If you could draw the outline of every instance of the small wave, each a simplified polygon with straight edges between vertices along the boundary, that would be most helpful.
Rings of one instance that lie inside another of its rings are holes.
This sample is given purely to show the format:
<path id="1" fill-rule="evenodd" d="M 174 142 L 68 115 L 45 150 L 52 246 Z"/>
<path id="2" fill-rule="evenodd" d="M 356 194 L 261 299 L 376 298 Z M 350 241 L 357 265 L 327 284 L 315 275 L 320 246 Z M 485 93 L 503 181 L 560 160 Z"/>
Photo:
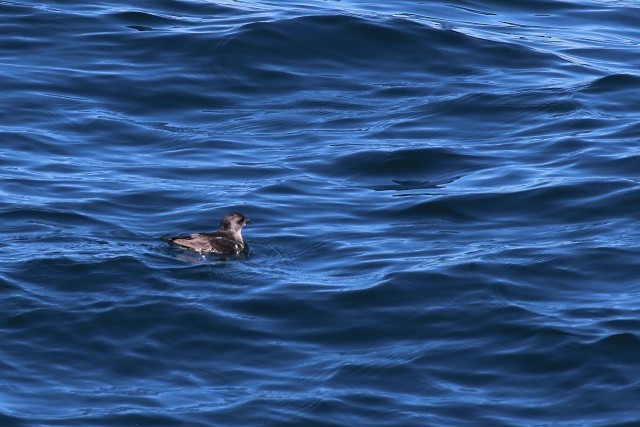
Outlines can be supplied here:
<path id="1" fill-rule="evenodd" d="M 516 69 L 558 65 L 558 60 L 553 56 L 531 50 L 525 46 L 481 39 L 450 30 L 435 29 L 409 20 L 400 19 L 376 20 L 337 15 L 315 15 L 283 20 L 247 24 L 218 45 L 215 52 L 219 65 L 229 69 L 223 74 L 231 76 L 231 65 L 236 75 L 239 71 L 251 73 L 243 78 L 251 80 L 252 74 L 270 71 L 296 70 L 302 74 L 335 73 L 348 68 L 351 75 L 357 71 L 364 75 L 373 72 L 400 73 L 427 73 L 433 75 L 464 75 L 491 64 L 500 63 L 502 67 Z M 466 61 L 459 61 L 464 53 Z"/>
<path id="2" fill-rule="evenodd" d="M 583 92 L 593 94 L 612 93 L 621 91 L 627 93 L 630 91 L 634 92 L 638 91 L 638 87 L 640 86 L 640 77 L 638 76 L 626 74 L 616 74 L 603 77 L 595 80 L 583 89 Z"/>
<path id="3" fill-rule="evenodd" d="M 471 194 L 452 194 L 437 196 L 422 202 L 410 202 L 395 213 L 402 216 L 423 218 L 443 217 L 458 221 L 477 221 L 481 222 L 543 224 L 558 220 L 562 223 L 602 221 L 612 218 L 612 205 L 616 212 L 615 217 L 622 215 L 629 217 L 634 215 L 631 209 L 632 201 L 636 198 L 638 190 L 633 183 L 622 181 L 607 182 L 597 181 L 580 181 L 574 184 L 564 183 L 551 183 L 533 188 L 518 190 Z"/>
<path id="4" fill-rule="evenodd" d="M 331 161 L 330 167 L 322 166 L 331 171 L 331 175 L 342 176 L 383 177 L 401 179 L 405 178 L 409 179 L 424 176 L 432 176 L 436 177 L 474 169 L 480 167 L 484 159 L 478 156 L 461 154 L 454 151 L 434 147 L 432 148 L 400 149 L 394 150 L 365 150 L 340 156 Z"/>

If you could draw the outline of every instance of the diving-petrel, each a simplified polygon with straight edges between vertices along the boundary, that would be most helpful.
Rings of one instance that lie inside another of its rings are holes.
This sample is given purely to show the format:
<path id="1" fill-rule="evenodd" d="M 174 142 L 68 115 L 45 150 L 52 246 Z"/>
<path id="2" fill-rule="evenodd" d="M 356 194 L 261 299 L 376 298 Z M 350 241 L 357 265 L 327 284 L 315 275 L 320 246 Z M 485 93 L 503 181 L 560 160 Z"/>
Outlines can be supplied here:
<path id="1" fill-rule="evenodd" d="M 243 251 L 245 246 L 241 232 L 244 225 L 250 223 L 249 219 L 240 213 L 231 213 L 223 218 L 217 232 L 207 232 L 192 234 L 189 236 L 181 236 L 168 238 L 167 241 L 180 247 L 193 250 L 202 253 L 213 253 L 222 255 L 239 256 Z"/>

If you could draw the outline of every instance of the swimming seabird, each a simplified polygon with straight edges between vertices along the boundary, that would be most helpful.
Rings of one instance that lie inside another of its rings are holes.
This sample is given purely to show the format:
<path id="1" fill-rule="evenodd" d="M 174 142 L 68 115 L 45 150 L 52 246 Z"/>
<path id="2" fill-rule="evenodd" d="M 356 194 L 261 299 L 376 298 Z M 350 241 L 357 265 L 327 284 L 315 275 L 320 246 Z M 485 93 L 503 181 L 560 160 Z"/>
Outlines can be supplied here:
<path id="1" fill-rule="evenodd" d="M 239 256 L 243 251 L 245 247 L 241 232 L 244 225 L 250 223 L 249 219 L 240 213 L 231 213 L 223 218 L 220 224 L 218 231 L 192 234 L 189 236 L 180 236 L 167 239 L 167 241 L 182 248 L 194 250 L 201 253 L 210 253 L 233 256 Z"/>

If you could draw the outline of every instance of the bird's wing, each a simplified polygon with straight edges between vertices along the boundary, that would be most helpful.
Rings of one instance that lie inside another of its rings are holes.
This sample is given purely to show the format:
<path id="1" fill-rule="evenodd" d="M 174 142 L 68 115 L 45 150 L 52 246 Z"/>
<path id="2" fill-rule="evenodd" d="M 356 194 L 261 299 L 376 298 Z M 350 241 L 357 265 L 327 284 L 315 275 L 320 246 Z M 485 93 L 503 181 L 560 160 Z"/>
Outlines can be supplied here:
<path id="1" fill-rule="evenodd" d="M 233 254 L 237 255 L 243 250 L 244 246 L 236 241 L 226 236 L 221 235 L 217 233 L 202 233 L 197 237 L 204 239 L 208 242 L 210 247 L 209 251 L 217 253 Z"/>
<path id="2" fill-rule="evenodd" d="M 179 237 L 171 239 L 171 243 L 177 244 L 177 245 L 188 248 L 200 251 L 204 250 L 208 250 L 207 247 L 209 246 L 208 242 L 201 240 L 203 239 L 194 238 L 195 234 L 194 236 Z"/>
<path id="3" fill-rule="evenodd" d="M 224 254 L 238 254 L 243 250 L 243 246 L 234 241 L 227 238 L 216 233 L 199 233 L 186 237 L 178 237 L 170 240 L 172 243 L 201 252 L 210 252 Z"/>

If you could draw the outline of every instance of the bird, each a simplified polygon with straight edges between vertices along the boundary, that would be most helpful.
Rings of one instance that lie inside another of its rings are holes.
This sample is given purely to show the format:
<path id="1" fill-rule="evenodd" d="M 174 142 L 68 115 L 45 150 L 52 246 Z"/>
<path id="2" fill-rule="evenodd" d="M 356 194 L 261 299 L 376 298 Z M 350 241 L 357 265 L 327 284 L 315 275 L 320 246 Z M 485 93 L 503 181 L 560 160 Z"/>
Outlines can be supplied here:
<path id="1" fill-rule="evenodd" d="M 188 249 L 196 251 L 200 253 L 208 253 L 219 254 L 225 256 L 238 256 L 245 250 L 245 245 L 241 231 L 243 226 L 251 222 L 241 213 L 235 212 L 227 215 L 223 218 L 217 231 L 211 232 L 196 233 L 188 236 L 179 236 L 166 239 L 169 243 L 184 249 Z"/>

